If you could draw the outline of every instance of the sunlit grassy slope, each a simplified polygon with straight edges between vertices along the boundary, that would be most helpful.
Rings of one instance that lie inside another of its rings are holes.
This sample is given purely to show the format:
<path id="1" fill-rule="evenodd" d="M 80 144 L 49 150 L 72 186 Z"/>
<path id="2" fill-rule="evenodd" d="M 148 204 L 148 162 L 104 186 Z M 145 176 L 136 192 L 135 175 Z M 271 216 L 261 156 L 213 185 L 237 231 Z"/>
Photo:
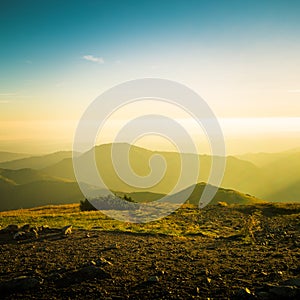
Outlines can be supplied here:
<path id="1" fill-rule="evenodd" d="M 139 224 L 125 223 L 108 218 L 106 215 L 99 211 L 80 212 L 78 204 L 38 207 L 37 208 L 16 210 L 4 212 L 0 212 L 0 227 L 4 227 L 10 224 L 16 224 L 20 225 L 29 224 L 38 226 L 47 225 L 51 227 L 59 228 L 71 224 L 76 229 L 88 229 L 129 232 L 159 234 L 182 235 L 199 235 L 214 237 L 222 236 L 223 231 L 227 233 L 232 231 L 236 233 L 234 227 L 238 227 L 242 228 L 248 222 L 249 216 L 253 213 L 270 217 L 278 215 L 284 215 L 299 214 L 300 210 L 300 204 L 266 203 L 256 204 L 244 206 L 236 205 L 231 205 L 226 207 L 215 205 L 208 206 L 200 210 L 192 204 L 186 204 L 172 214 L 166 217 L 154 222 L 143 224 Z M 236 217 L 237 212 L 243 212 L 244 221 Z M 238 223 L 232 224 L 234 218 Z"/>

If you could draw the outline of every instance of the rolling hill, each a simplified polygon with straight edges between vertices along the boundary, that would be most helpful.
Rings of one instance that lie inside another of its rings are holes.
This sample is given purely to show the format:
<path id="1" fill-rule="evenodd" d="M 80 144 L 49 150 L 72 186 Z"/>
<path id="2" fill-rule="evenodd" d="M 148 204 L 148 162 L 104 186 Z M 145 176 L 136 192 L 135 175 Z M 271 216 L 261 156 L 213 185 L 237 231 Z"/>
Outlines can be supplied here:
<path id="1" fill-rule="evenodd" d="M 267 202 L 250 195 L 244 194 L 234 190 L 229 189 L 219 188 L 216 193 L 216 194 L 212 200 L 209 204 L 212 205 L 216 204 L 219 202 L 225 202 L 229 204 L 234 204 L 249 205 Z M 149 202 L 157 200 L 167 195 L 162 194 L 158 194 L 146 192 L 145 193 L 141 192 L 133 192 L 126 195 L 129 196 L 136 202 Z M 192 192 L 188 198 L 185 203 L 194 205 L 198 206 L 200 198 L 206 185 L 207 184 L 202 182 L 195 185 Z M 173 197 L 177 199 L 182 199 L 182 195 L 184 195 L 187 190 L 183 190 L 171 196 L 170 195 L 170 200 Z M 124 193 L 116 193 L 119 195 L 124 195 Z M 187 189 L 192 190 L 192 186 Z"/>
<path id="2" fill-rule="evenodd" d="M 36 181 L 24 184 L 16 184 L 4 178 L 0 177 L 0 211 L 15 209 L 36 207 L 35 206 L 47 205 L 66 204 L 77 203 L 84 198 L 76 182 L 52 181 L 45 180 L 41 181 Z M 210 204 L 215 204 L 221 201 L 230 204 L 254 204 L 262 201 L 254 197 L 232 190 L 222 189 L 220 188 L 217 192 L 214 198 Z M 149 202 L 157 200 L 166 195 L 147 192 L 134 192 L 132 193 L 125 193 L 137 202 Z M 205 186 L 204 182 L 196 185 L 194 190 L 186 202 L 198 206 L 198 202 Z M 185 193 L 183 191 L 174 195 L 178 199 L 182 199 L 181 195 Z M 125 194 L 121 192 L 116 192 L 115 193 L 120 196 Z"/>
<path id="3" fill-rule="evenodd" d="M 283 202 L 299 202 L 300 196 L 300 191 L 299 187 L 300 185 L 300 181 L 298 181 L 284 187 L 280 189 L 277 189 L 276 192 L 270 193 L 266 196 L 270 199 L 275 199 L 272 201 Z"/>
<path id="4" fill-rule="evenodd" d="M 216 194 L 210 203 L 211 204 L 216 204 L 219 202 L 225 202 L 229 204 L 236 204 L 247 205 L 266 202 L 262 200 L 248 194 L 244 194 L 240 192 L 230 189 L 219 188 Z M 192 193 L 188 199 L 186 203 L 191 204 L 198 205 L 199 199 L 202 194 L 204 189 L 206 185 L 205 183 L 198 183 L 195 187 Z"/>
<path id="5" fill-rule="evenodd" d="M 78 187 L 77 183 L 73 182 L 55 181 L 49 181 L 46 180 L 42 181 L 37 181 L 19 185 L 16 185 L 6 190 L 1 189 L 0 194 L 0 211 L 23 208 L 29 208 L 42 205 L 57 204 L 62 204 L 75 203 L 80 201 L 83 197 L 81 192 Z"/>
<path id="6" fill-rule="evenodd" d="M 53 177 L 41 171 L 36 170 L 27 168 L 18 170 L 4 169 L 0 169 L 0 175 L 4 178 L 8 179 L 16 184 L 24 184 L 36 181 L 40 181 L 44 180 L 53 181 L 57 180 L 58 178 Z M 63 181 L 67 181 L 65 178 Z"/>
<path id="7" fill-rule="evenodd" d="M 53 204 L 74 203 L 82 200 L 83 196 L 76 182 L 71 182 L 67 180 L 53 177 L 46 174 L 41 171 L 30 169 L 11 170 L 5 169 L 0 169 L 0 210 L 6 210 L 32 207 L 47 204 Z"/>
<path id="8" fill-rule="evenodd" d="M 127 193 L 148 191 L 154 193 L 159 193 L 166 194 L 171 192 L 177 181 L 180 175 L 181 167 L 181 159 L 179 154 L 174 152 L 168 152 L 152 151 L 142 148 L 125 144 L 117 144 L 115 146 L 119 155 L 120 164 L 124 170 L 126 168 L 121 164 L 127 160 L 123 158 L 130 147 L 129 156 L 132 169 L 140 176 L 147 176 L 151 170 L 149 164 L 150 158 L 154 155 L 160 155 L 165 159 L 167 167 L 166 172 L 159 183 L 149 188 L 144 189 L 135 187 L 125 183 L 121 180 L 119 175 L 115 172 L 111 158 L 111 144 L 107 144 L 95 147 L 95 156 L 98 169 L 107 187 L 113 190 L 122 191 Z M 223 187 L 241 190 L 247 193 L 251 193 L 251 189 L 248 189 L 250 179 L 257 178 L 261 182 L 259 168 L 249 162 L 241 160 L 232 156 L 226 157 L 226 164 L 225 175 L 222 184 Z M 43 169 L 44 172 L 52 176 L 67 178 L 75 181 L 75 177 L 72 163 L 72 159 L 65 159 L 53 165 Z M 198 156 L 200 173 L 197 182 L 207 182 L 210 170 L 212 160 L 211 156 L 205 155 Z M 182 154 L 183 157 L 187 164 L 187 170 L 192 170 L 195 166 L 195 158 L 198 155 L 190 154 Z M 195 184 L 192 178 L 186 178 L 178 187 L 178 191 Z M 88 165 L 88 158 L 92 150 L 78 157 L 84 167 Z M 153 170 L 161 168 L 161 161 L 152 161 Z M 89 175 L 89 168 L 85 177 Z M 89 181 L 83 178 L 84 183 Z M 90 183 L 96 185 L 97 181 Z M 145 185 L 150 182 L 145 181 Z M 126 179 L 128 174 L 126 173 Z"/>
<path id="9" fill-rule="evenodd" d="M 77 203 L 84 198 L 78 186 L 77 182 L 51 176 L 43 171 L 30 169 L 11 170 L 5 169 L 0 169 L 0 211 L 21 208 L 28 208 L 42 205 L 57 204 L 62 204 Z M 236 203 L 247 204 L 255 202 L 256 198 L 231 190 L 219 189 L 212 203 L 223 201 L 230 203 Z M 150 202 L 162 198 L 166 194 L 146 191 L 134 191 L 125 193 L 135 201 L 140 202 Z M 194 190 L 187 202 L 198 205 L 198 202 L 205 186 L 203 182 L 196 185 Z M 181 202 L 184 192 L 182 191 L 175 195 Z M 125 191 L 119 190 L 115 193 L 119 195 L 124 195 Z M 94 194 L 97 195 L 97 189 Z"/>
<path id="10" fill-rule="evenodd" d="M 26 158 L 5 163 L 17 168 L 23 165 L 30 165 L 36 168 L 11 169 L 5 168 L 0 168 L 0 195 L 1 203 L 0 210 L 56 203 L 73 203 L 83 199 L 82 193 L 79 189 L 75 179 L 72 160 L 70 156 L 72 152 L 58 152 L 48 155 Z M 214 201 L 220 201 L 246 203 L 263 199 L 269 201 L 292 202 L 300 201 L 300 152 L 292 151 L 273 155 L 264 163 L 260 163 L 243 160 L 232 156 L 225 157 L 227 162 L 223 181 Z M 172 191 L 180 174 L 181 165 L 180 154 L 173 152 L 164 152 L 152 151 L 142 148 L 125 144 L 116 144 L 119 163 L 123 166 L 127 151 L 129 151 L 129 159 L 132 169 L 140 176 L 147 176 L 151 171 L 151 166 L 154 170 L 162 168 L 162 161 L 152 159 L 150 168 L 149 162 L 151 157 L 158 154 L 164 158 L 167 168 L 160 181 L 148 188 L 138 188 L 128 182 L 123 182 L 120 178 L 122 174 L 116 173 L 110 156 L 112 144 L 107 144 L 95 147 L 95 156 L 98 169 L 107 187 L 111 190 L 129 194 L 135 201 L 153 201 L 165 194 L 181 192 L 185 189 L 196 184 L 188 178 L 179 185 L 176 191 Z M 198 178 L 198 183 L 207 182 L 212 160 L 209 155 L 199 155 L 200 172 Z M 189 199 L 189 203 L 195 204 L 203 190 L 203 184 L 197 184 L 195 190 Z M 181 154 L 187 164 L 187 170 L 195 168 L 195 154 Z M 89 155 L 93 155 L 92 150 L 77 157 L 83 165 L 87 164 Z M 102 187 L 97 182 L 90 184 L 85 184 L 96 195 Z M 87 168 L 83 178 L 89 174 L 89 168 Z M 145 183 L 149 183 L 148 178 Z"/>
<path id="11" fill-rule="evenodd" d="M 26 168 L 37 169 L 42 169 L 59 162 L 60 161 L 66 158 L 71 158 L 72 156 L 72 151 L 59 151 L 61 152 L 57 152 L 46 155 L 33 156 L 25 157 L 8 161 L 2 161 L 0 164 L 0 168 L 13 169 L 13 170 Z"/>
<path id="12" fill-rule="evenodd" d="M 0 163 L 5 162 L 6 162 L 14 160 L 21 159 L 31 156 L 30 154 L 21 153 L 17 153 L 11 152 L 0 151 Z"/>

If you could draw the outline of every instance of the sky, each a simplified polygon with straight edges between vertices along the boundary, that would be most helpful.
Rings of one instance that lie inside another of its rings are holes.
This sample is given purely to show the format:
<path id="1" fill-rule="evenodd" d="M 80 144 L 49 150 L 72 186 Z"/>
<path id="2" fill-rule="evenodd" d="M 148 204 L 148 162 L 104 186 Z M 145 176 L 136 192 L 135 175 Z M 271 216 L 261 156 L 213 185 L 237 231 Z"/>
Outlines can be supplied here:
<path id="1" fill-rule="evenodd" d="M 300 147 L 300 1 L 178 1 L 174 0 L 146 1 L 17 1 L 13 0 L 0 3 L 0 151 L 39 153 L 70 149 L 78 121 L 89 104 L 99 95 L 108 89 L 125 81 L 141 78 L 163 78 L 182 83 L 196 92 L 205 100 L 218 118 L 225 137 L 227 152 L 231 154 L 246 152 L 274 152 Z M 121 119 L 129 119 L 130 113 L 125 111 L 111 122 L 101 142 L 110 142 L 112 132 L 117 132 Z M 141 139 L 140 145 L 155 148 L 169 148 L 168 143 L 148 138 Z M 201 135 L 188 118 L 178 115 L 193 136 Z M 209 148 L 198 138 L 199 152 L 207 152 Z M 138 109 L 140 113 L 150 112 L 152 105 Z"/>

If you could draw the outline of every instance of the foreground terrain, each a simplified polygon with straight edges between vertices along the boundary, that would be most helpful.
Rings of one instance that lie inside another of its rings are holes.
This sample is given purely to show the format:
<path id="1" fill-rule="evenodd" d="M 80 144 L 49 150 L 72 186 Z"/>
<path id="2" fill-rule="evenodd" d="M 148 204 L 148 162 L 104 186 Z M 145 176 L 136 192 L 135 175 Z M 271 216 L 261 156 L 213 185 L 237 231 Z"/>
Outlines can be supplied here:
<path id="1" fill-rule="evenodd" d="M 160 221 L 142 225 L 117 222 L 106 217 L 100 212 L 80 212 L 77 205 L 45 207 L 0 213 L 0 223 L 2 230 L 0 234 L 0 296 L 5 299 L 173 299 L 297 299 L 300 295 L 300 205 L 292 204 L 260 204 L 244 206 L 228 206 L 224 204 L 212 205 L 200 210 L 188 205 Z M 33 234 L 23 237 L 15 233 L 19 229 L 4 230 L 8 224 L 22 226 L 26 223 L 30 224 Z M 73 230 L 64 231 L 60 228 L 69 224 L 73 225 Z"/>

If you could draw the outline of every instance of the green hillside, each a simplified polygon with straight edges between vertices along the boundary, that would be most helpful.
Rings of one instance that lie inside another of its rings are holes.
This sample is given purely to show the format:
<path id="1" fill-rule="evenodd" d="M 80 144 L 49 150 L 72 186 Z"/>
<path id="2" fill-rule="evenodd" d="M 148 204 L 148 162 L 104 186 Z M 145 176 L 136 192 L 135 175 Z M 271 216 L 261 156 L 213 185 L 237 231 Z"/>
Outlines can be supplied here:
<path id="1" fill-rule="evenodd" d="M 11 189 L 17 184 L 12 180 L 7 178 L 1 175 L 0 176 L 0 192 L 2 192 L 2 191 Z"/>
<path id="2" fill-rule="evenodd" d="M 278 201 L 276 194 L 277 191 L 281 193 L 281 198 L 291 199 L 288 189 L 287 187 L 300 180 L 300 152 L 295 151 L 269 154 L 262 153 L 240 156 L 241 158 L 230 156 L 226 157 L 226 167 L 224 176 L 221 187 L 229 189 L 237 190 L 245 194 L 249 194 L 254 195 L 259 198 L 271 201 Z M 149 165 L 149 161 L 152 156 L 156 154 L 161 155 L 165 159 L 167 166 L 165 175 L 159 183 L 147 189 L 137 188 L 123 182 L 116 173 L 113 167 L 110 155 L 111 151 L 111 144 L 97 146 L 95 149 L 95 156 L 99 172 L 104 180 L 105 184 L 112 190 L 119 190 L 127 193 L 134 192 L 144 192 L 161 193 L 166 194 L 171 192 L 179 177 L 181 164 L 179 154 L 174 152 L 164 152 L 152 151 L 138 147 L 125 144 L 115 144 L 122 165 L 126 153 L 130 147 L 130 161 L 132 169 L 140 176 L 147 176 L 151 170 Z M 75 180 L 71 159 L 66 159 L 42 170 L 52 176 L 56 176 Z M 200 172 L 198 178 L 198 182 L 207 182 L 212 160 L 211 156 L 205 155 L 199 155 L 200 167 Z M 187 169 L 192 170 L 195 166 L 194 159 L 196 155 L 190 154 L 184 154 L 182 155 L 187 163 Z M 195 184 L 189 178 L 179 186 L 179 190 Z M 86 165 L 90 151 L 79 157 L 83 165 Z M 160 161 L 153 162 L 153 169 L 159 169 L 161 165 Z M 299 195 L 300 191 L 300 186 L 293 188 L 297 191 L 293 195 Z M 299 197 L 293 197 L 294 201 L 300 201 Z M 249 160 L 240 159 L 247 156 Z"/>
<path id="3" fill-rule="evenodd" d="M 31 156 L 30 154 L 21 153 L 17 153 L 11 152 L 0 151 L 0 163 L 5 162 L 6 162 L 14 160 L 21 159 Z"/>
<path id="4" fill-rule="evenodd" d="M 35 206 L 51 204 L 60 204 L 75 203 L 82 200 L 83 196 L 76 182 L 69 182 L 65 179 L 63 179 L 52 177 L 40 171 L 29 169 L 12 170 L 4 169 L 0 169 L 0 210 L 7 210 L 12 209 L 33 207 Z"/>
<path id="5" fill-rule="evenodd" d="M 209 204 L 211 205 L 220 202 L 225 202 L 228 204 L 236 204 L 247 205 L 267 202 L 253 196 L 241 193 L 237 191 L 229 189 L 219 188 L 216 193 L 216 194 L 212 200 Z M 146 192 L 145 193 L 141 192 L 135 193 L 128 193 L 127 196 L 129 196 L 136 202 L 149 202 L 157 200 L 167 195 L 162 194 L 158 194 Z M 198 206 L 200 198 L 206 185 L 205 183 L 198 183 L 194 188 L 191 194 L 185 203 L 194 205 Z M 183 197 L 180 196 L 184 194 L 186 190 L 183 190 L 172 196 L 179 199 Z M 124 193 L 116 193 L 119 195 L 124 195 Z"/>
<path id="6" fill-rule="evenodd" d="M 159 183 L 147 189 L 137 188 L 123 182 L 115 171 L 111 159 L 111 144 L 107 144 L 95 147 L 95 155 L 98 169 L 106 185 L 112 190 L 117 190 L 127 192 L 147 191 L 155 193 L 161 193 L 165 194 L 170 193 L 176 184 L 180 175 L 181 167 L 181 157 L 178 153 L 172 152 L 151 151 L 146 149 L 126 144 L 119 144 L 115 145 L 119 154 L 120 163 L 127 160 L 123 158 L 130 147 L 129 156 L 132 169 L 140 176 L 147 176 L 151 170 L 149 164 L 150 158 L 154 155 L 160 155 L 165 159 L 167 167 L 165 174 Z M 222 185 L 224 187 L 245 191 L 250 194 L 249 183 L 254 178 L 259 178 L 259 168 L 249 162 L 244 161 L 234 157 L 230 156 L 226 158 L 226 165 L 225 174 Z M 72 164 L 72 159 L 66 159 L 42 170 L 52 176 L 67 178 L 71 180 L 75 180 L 74 172 Z M 200 171 L 197 182 L 207 182 L 210 171 L 212 159 L 211 156 L 205 155 L 198 156 L 199 162 L 199 169 Z M 190 154 L 181 154 L 187 165 L 187 170 L 191 170 L 196 167 L 194 162 L 198 155 Z M 178 191 L 196 183 L 191 178 L 187 178 L 178 188 Z M 83 166 L 87 165 L 90 152 L 79 156 Z M 160 161 L 154 161 L 152 166 L 153 170 L 161 168 Z"/>
<path id="7" fill-rule="evenodd" d="M 272 199 L 274 200 L 272 201 L 283 202 L 299 202 L 300 196 L 300 191 L 299 187 L 300 185 L 300 181 L 298 181 L 284 187 L 280 189 L 276 189 L 276 192 L 271 193 L 271 191 L 267 196 L 267 198 Z"/>
<path id="8" fill-rule="evenodd" d="M 57 204 L 65 204 L 74 203 L 78 202 L 83 199 L 82 193 L 79 189 L 78 185 L 74 182 L 52 181 L 39 181 L 31 182 L 26 184 L 16 185 L 7 190 L 1 189 L 0 194 L 0 211 L 22 208 L 28 208 L 42 205 Z M 0 186 L 1 184 L 1 178 L 0 180 Z"/>
<path id="9" fill-rule="evenodd" d="M 59 177 L 67 179 L 74 181 L 76 181 L 76 180 L 73 167 L 72 158 L 66 158 L 62 160 L 42 169 L 43 172 L 48 174 L 52 176 Z"/>
<path id="10" fill-rule="evenodd" d="M 252 163 L 232 156 L 226 157 L 227 164 L 222 184 L 213 202 L 225 201 L 229 203 L 241 203 L 245 204 L 264 199 L 268 201 L 295 202 L 300 201 L 300 176 L 299 172 L 300 166 L 300 153 L 295 151 L 282 154 L 276 160 L 272 159 L 265 165 L 259 167 Z M 77 185 L 74 174 L 72 159 L 69 157 L 61 159 L 61 157 L 70 156 L 70 152 L 59 152 L 54 154 L 21 160 L 29 162 L 35 162 L 38 167 L 47 165 L 51 160 L 56 162 L 39 170 L 29 168 L 14 170 L 0 168 L 0 189 L 1 209 L 25 207 L 55 203 L 73 203 L 83 199 L 82 194 Z M 147 176 L 151 171 L 151 166 L 155 171 L 163 166 L 160 160 L 150 160 L 153 155 L 157 154 L 163 157 L 168 167 L 161 181 L 147 188 L 137 188 L 129 182 L 123 182 L 115 171 L 111 159 L 111 143 L 95 147 L 95 156 L 99 171 L 106 185 L 110 190 L 131 195 L 135 201 L 147 202 L 155 200 L 166 194 L 174 193 L 173 189 L 176 184 L 180 174 L 181 167 L 180 154 L 173 152 L 157 152 L 126 144 L 116 144 L 119 162 L 122 168 L 128 149 L 130 165 L 139 176 Z M 207 181 L 212 159 L 209 155 L 199 155 L 200 172 L 198 178 L 198 183 Z M 197 184 L 195 190 L 189 199 L 189 203 L 197 204 L 204 187 L 204 184 Z M 183 154 L 182 156 L 187 164 L 187 170 L 192 170 L 195 166 L 195 154 Z M 188 178 L 177 187 L 177 193 L 195 184 Z M 102 187 L 93 182 L 87 187 L 97 196 Z M 88 156 L 93 153 L 89 151 L 78 158 L 83 165 L 88 164 Z M 87 176 L 90 170 L 86 168 Z M 15 165 L 18 161 L 12 161 Z M 88 182 L 83 179 L 83 183 Z"/>
<path id="11" fill-rule="evenodd" d="M 300 152 L 285 152 L 279 154 L 276 159 L 272 160 L 272 162 L 267 162 L 264 166 L 259 168 L 258 177 L 254 177 L 247 185 L 249 186 L 247 192 L 255 195 L 261 198 L 271 201 L 300 201 L 300 186 L 295 183 L 300 181 Z M 240 188 L 239 191 L 244 191 L 244 188 Z M 273 154 L 269 155 L 274 158 Z"/>
<path id="12" fill-rule="evenodd" d="M 43 205 L 77 203 L 84 198 L 76 182 L 68 182 L 52 178 L 50 181 L 45 179 L 18 184 L 14 181 L 0 175 L 0 211 L 21 208 L 28 208 Z M 223 201 L 232 204 L 252 204 L 258 202 L 259 200 L 248 195 L 245 195 L 236 191 L 224 189 L 219 189 L 215 197 L 211 203 L 214 204 Z M 165 196 L 164 194 L 160 194 L 148 192 L 133 192 L 131 193 L 125 193 L 129 196 L 136 202 L 151 202 L 159 199 Z M 199 200 L 205 186 L 205 183 L 198 183 L 193 192 L 186 202 L 190 204 L 198 205 Z M 182 191 L 174 195 L 180 201 L 182 201 Z M 117 195 L 124 196 L 125 192 L 116 192 Z M 32 169 L 32 172 L 38 172 Z"/>
<path id="13" fill-rule="evenodd" d="M 17 184 L 24 184 L 36 181 L 49 180 L 47 181 L 53 180 L 57 180 L 57 178 L 52 177 L 49 175 L 43 172 L 27 168 L 25 169 L 16 170 L 4 169 L 0 169 L 0 175 L 7 179 L 8 179 Z"/>
<path id="14" fill-rule="evenodd" d="M 2 161 L 0 164 L 0 168 L 12 169 L 16 170 L 17 169 L 27 168 L 36 169 L 41 169 L 54 164 L 66 158 L 71 158 L 72 156 L 72 151 L 59 151 L 61 152 L 57 152 L 46 155 L 33 156 L 7 161 Z"/>
<path id="15" fill-rule="evenodd" d="M 211 204 L 216 204 L 219 202 L 225 202 L 229 204 L 237 204 L 246 205 L 259 203 L 266 202 L 253 196 L 241 193 L 237 191 L 229 189 L 219 188 L 216 194 L 210 203 Z M 198 205 L 200 197 L 201 196 L 206 185 L 205 183 L 200 183 L 196 185 L 194 190 L 189 198 L 188 197 L 187 203 L 191 204 Z"/>

